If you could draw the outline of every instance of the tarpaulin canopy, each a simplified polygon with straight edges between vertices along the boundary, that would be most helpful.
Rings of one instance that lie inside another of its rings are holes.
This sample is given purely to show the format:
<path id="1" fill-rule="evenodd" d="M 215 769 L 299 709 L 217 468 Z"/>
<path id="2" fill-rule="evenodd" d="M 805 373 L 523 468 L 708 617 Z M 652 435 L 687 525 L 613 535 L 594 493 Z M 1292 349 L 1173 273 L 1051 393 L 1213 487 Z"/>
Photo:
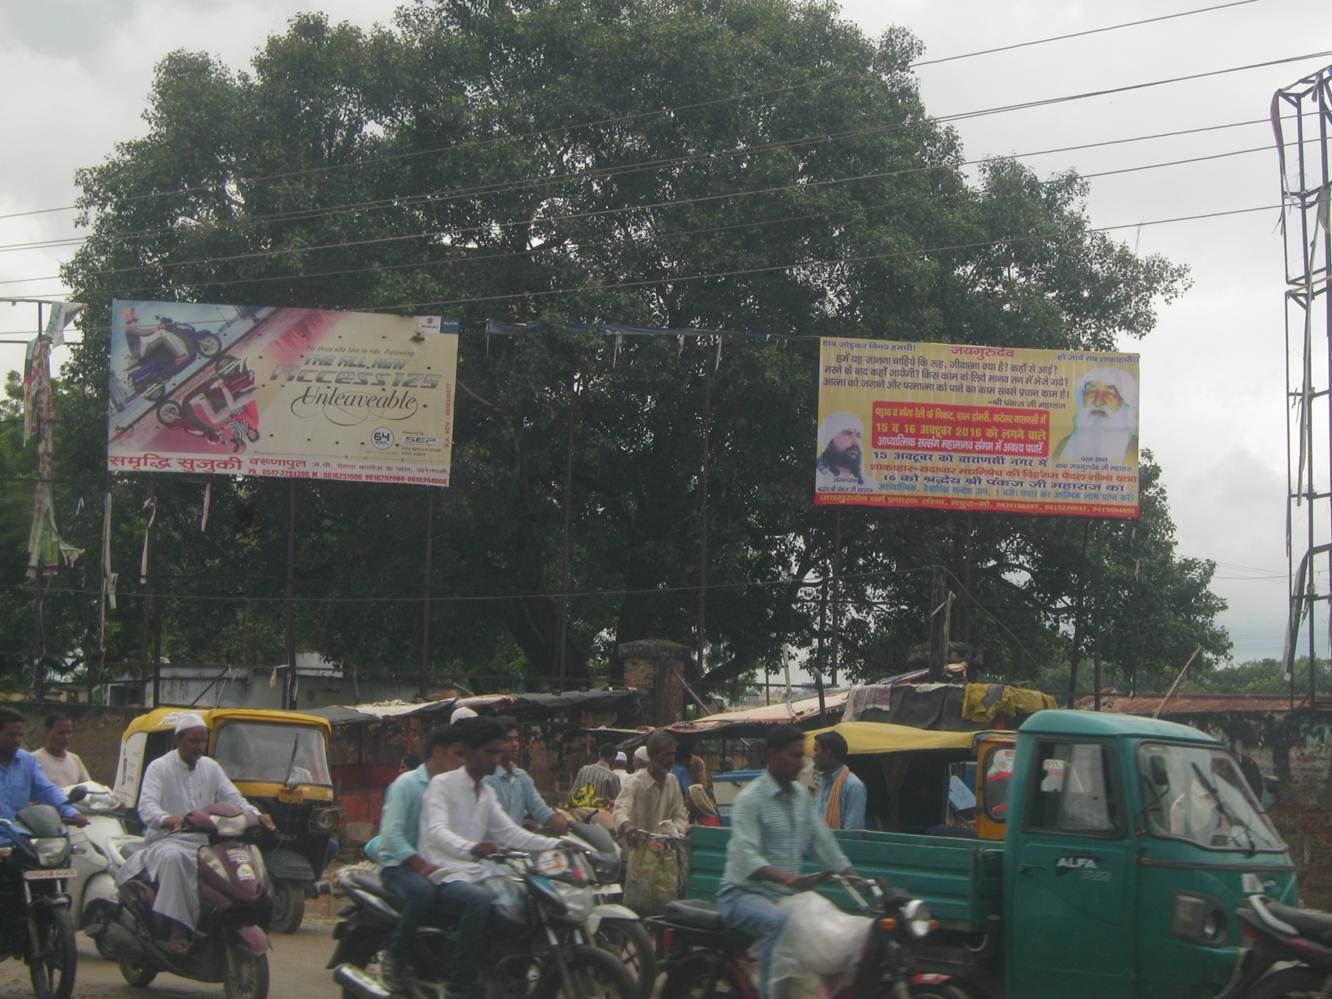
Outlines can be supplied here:
<path id="1" fill-rule="evenodd" d="M 406 717 L 433 717 L 444 723 L 457 707 L 467 706 L 481 714 L 514 714 L 528 717 L 550 715 L 569 710 L 600 710 L 615 709 L 640 696 L 639 691 L 630 689 L 574 691 L 559 693 L 520 693 L 477 695 L 417 703 L 398 701 L 380 702 L 313 709 L 307 712 L 327 719 L 333 724 L 350 724 Z"/>
<path id="2" fill-rule="evenodd" d="M 806 749 L 812 756 L 815 736 L 824 732 L 837 732 L 846 740 L 850 755 L 866 755 L 925 750 L 956 749 L 969 749 L 978 733 L 930 730 L 889 723 L 853 721 L 811 731 L 806 734 Z"/>
<path id="3" fill-rule="evenodd" d="M 684 721 L 668 726 L 669 730 L 678 734 L 717 735 L 743 729 L 761 730 L 766 727 L 782 724 L 799 724 L 819 716 L 819 698 L 815 696 L 787 702 L 719 713 L 690 721 Z M 839 715 L 846 704 L 847 691 L 826 693 L 824 700 L 827 712 Z"/>

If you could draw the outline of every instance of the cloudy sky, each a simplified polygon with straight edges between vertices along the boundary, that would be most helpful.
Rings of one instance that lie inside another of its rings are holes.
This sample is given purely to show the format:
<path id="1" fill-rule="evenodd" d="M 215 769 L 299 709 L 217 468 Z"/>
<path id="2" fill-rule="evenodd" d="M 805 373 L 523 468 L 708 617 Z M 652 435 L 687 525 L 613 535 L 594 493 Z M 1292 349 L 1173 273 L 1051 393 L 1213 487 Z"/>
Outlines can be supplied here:
<path id="1" fill-rule="evenodd" d="M 1088 174 L 1251 149 L 1255 152 L 1175 166 L 1093 178 L 1088 210 L 1095 226 L 1130 225 L 1119 235 L 1141 253 L 1162 253 L 1193 268 L 1192 291 L 1161 311 L 1159 327 L 1146 341 L 1119 345 L 1142 353 L 1142 437 L 1163 465 L 1182 553 L 1217 561 L 1216 589 L 1231 605 L 1225 617 L 1237 660 L 1279 654 L 1286 611 L 1284 366 L 1281 238 L 1277 210 L 1154 226 L 1149 221 L 1277 205 L 1280 185 L 1270 128 L 1259 124 L 1023 159 L 1044 175 L 1071 167 Z M 312 4 L 283 0 L 10 0 L 0 5 L 0 92 L 5 93 L 7 154 L 0 164 L 0 216 L 72 204 L 74 169 L 100 161 L 116 143 L 143 133 L 141 113 L 155 61 L 174 48 L 205 49 L 234 68 L 245 66 L 263 39 Z M 1312 54 L 1332 47 L 1332 25 L 1320 0 L 1255 0 L 1225 9 L 1026 48 L 921 66 L 917 71 L 927 108 L 939 116 Z M 1331 55 L 1281 65 L 957 123 L 969 157 L 1012 154 L 1265 119 L 1272 92 L 1332 62 Z M 843 11 L 874 36 L 891 23 L 909 27 L 924 41 L 928 60 L 1211 6 L 1225 0 L 1122 0 L 1117 4 L 1051 0 L 848 0 Z M 17 282 L 55 273 L 69 249 L 11 251 L 4 246 L 75 236 L 69 211 L 0 219 L 0 295 L 54 294 L 54 281 Z M 366 25 L 390 19 L 395 4 L 384 0 L 325 0 L 319 6 L 331 17 Z M 0 306 L 0 330 L 7 339 L 31 327 L 33 308 Z M 0 344 L 0 367 L 21 368 L 22 346 Z"/>

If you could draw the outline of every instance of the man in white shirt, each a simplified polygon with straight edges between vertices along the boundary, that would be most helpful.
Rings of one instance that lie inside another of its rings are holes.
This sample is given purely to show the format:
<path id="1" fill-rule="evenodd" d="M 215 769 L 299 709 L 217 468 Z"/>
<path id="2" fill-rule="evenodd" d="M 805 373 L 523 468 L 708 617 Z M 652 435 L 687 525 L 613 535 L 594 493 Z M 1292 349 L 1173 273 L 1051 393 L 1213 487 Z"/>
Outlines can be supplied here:
<path id="1" fill-rule="evenodd" d="M 205 756 L 209 730 L 199 714 L 185 713 L 178 718 L 175 728 L 176 749 L 152 761 L 145 770 L 138 809 L 145 831 L 146 848 L 132 855 L 115 875 L 121 885 L 145 870 L 158 888 L 153 910 L 173 920 L 169 948 L 183 953 L 188 947 L 186 932 L 194 929 L 199 913 L 198 866 L 197 850 L 208 841 L 203 833 L 180 834 L 187 813 L 220 802 L 232 803 L 256 816 L 270 832 L 276 828 L 271 818 L 255 809 L 236 789 L 218 762 Z"/>
<path id="2" fill-rule="evenodd" d="M 79 756 L 67 750 L 74 733 L 74 725 L 70 716 L 62 711 L 46 716 L 45 723 L 47 737 L 45 746 L 35 751 L 33 755 L 45 774 L 57 787 L 64 788 L 92 779 Z"/>
<path id="3" fill-rule="evenodd" d="M 468 720 L 464 737 L 466 751 L 464 767 L 431 778 L 422 806 L 417 852 L 429 869 L 423 873 L 440 886 L 436 896 L 437 910 L 456 917 L 456 937 L 445 999 L 475 999 L 479 996 L 478 977 L 484 937 L 492 909 L 491 894 L 478 884 L 488 871 L 479 861 L 503 847 L 523 851 L 535 851 L 557 847 L 560 841 L 524 831 L 502 810 L 494 789 L 484 781 L 498 767 L 506 732 L 500 723 L 487 717 Z"/>

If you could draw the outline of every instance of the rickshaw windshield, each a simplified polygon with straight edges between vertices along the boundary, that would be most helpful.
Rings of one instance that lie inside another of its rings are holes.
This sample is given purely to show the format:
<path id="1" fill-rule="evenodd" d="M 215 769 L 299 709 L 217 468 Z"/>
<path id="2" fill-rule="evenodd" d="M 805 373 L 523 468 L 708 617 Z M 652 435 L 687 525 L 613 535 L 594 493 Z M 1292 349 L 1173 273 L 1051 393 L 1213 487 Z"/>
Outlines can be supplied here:
<path id="1" fill-rule="evenodd" d="M 233 782 L 268 782 L 286 784 L 331 784 L 323 731 L 315 727 L 258 722 L 230 721 L 219 728 L 213 755 Z"/>
<path id="2" fill-rule="evenodd" d="M 1185 840 L 1208 849 L 1242 850 L 1249 853 L 1285 851 L 1285 844 L 1257 803 L 1245 779 L 1228 752 L 1215 747 L 1162 743 L 1143 743 L 1138 752 L 1140 786 L 1147 829 L 1153 836 Z"/>

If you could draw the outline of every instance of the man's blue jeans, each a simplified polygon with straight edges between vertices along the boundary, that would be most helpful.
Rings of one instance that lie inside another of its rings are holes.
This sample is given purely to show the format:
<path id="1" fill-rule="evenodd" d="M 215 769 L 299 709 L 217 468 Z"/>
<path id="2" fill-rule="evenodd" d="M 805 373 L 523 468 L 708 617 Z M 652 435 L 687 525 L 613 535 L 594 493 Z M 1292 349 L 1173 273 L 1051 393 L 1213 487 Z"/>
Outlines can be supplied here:
<path id="1" fill-rule="evenodd" d="M 428 879 L 405 865 L 396 865 L 381 868 L 380 877 L 386 888 L 400 899 L 400 918 L 391 933 L 387 950 L 390 958 L 400 965 L 409 957 L 417 929 L 436 907 L 437 889 Z"/>
<path id="2" fill-rule="evenodd" d="M 456 940 L 451 952 L 447 993 L 449 999 L 462 999 L 479 995 L 477 986 L 485 935 L 492 913 L 492 897 L 489 891 L 479 885 L 463 881 L 450 881 L 439 885 L 437 897 L 440 911 L 451 918 L 448 922 L 455 928 Z"/>
<path id="3" fill-rule="evenodd" d="M 766 896 L 732 888 L 718 896 L 718 909 L 724 924 L 729 928 L 755 937 L 759 943 L 760 996 L 766 999 L 769 995 L 769 983 L 773 945 L 790 917 Z"/>

